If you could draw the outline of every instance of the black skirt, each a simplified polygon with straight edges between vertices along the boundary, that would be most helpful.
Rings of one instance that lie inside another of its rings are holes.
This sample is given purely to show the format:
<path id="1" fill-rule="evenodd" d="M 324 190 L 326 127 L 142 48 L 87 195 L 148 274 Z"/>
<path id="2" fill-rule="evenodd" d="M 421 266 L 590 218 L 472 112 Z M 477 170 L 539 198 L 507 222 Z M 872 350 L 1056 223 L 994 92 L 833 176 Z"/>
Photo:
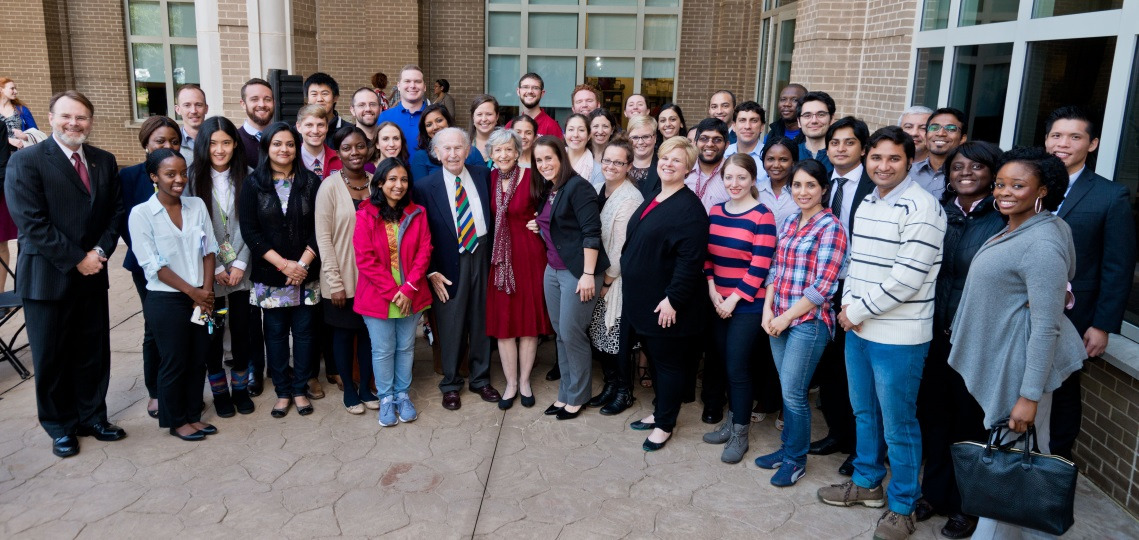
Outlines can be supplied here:
<path id="1" fill-rule="evenodd" d="M 343 307 L 339 308 L 334 306 L 332 301 L 328 298 L 322 298 L 320 304 L 323 308 L 324 320 L 330 326 L 345 329 L 359 330 L 365 328 L 364 320 L 361 315 L 353 311 L 353 298 L 348 298 Z"/>

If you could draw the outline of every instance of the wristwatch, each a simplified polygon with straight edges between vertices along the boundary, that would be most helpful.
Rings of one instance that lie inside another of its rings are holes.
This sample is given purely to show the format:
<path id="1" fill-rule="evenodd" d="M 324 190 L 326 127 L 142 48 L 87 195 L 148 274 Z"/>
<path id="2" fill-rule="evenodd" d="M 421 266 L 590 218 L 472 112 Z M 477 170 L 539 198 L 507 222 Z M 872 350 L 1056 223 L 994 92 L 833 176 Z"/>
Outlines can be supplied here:
<path id="1" fill-rule="evenodd" d="M 97 254 L 99 257 L 106 258 L 107 256 L 104 250 L 104 249 L 99 246 L 95 246 L 93 249 Z"/>
<path id="2" fill-rule="evenodd" d="M 296 263 L 297 263 L 297 265 L 304 269 L 306 272 L 310 270 L 310 266 L 307 264 L 303 262 L 298 260 Z"/>

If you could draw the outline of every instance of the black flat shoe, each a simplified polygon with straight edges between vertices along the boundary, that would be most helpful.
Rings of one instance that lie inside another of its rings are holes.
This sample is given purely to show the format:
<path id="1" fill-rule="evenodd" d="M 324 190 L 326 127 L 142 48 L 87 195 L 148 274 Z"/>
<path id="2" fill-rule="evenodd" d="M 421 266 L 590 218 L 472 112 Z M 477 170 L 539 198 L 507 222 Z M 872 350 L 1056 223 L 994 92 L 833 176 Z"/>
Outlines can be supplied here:
<path id="1" fill-rule="evenodd" d="M 544 378 L 548 381 L 555 381 L 561 379 L 560 367 L 555 363 L 552 369 L 548 371 Z"/>
<path id="2" fill-rule="evenodd" d="M 298 414 L 304 416 L 310 415 L 315 411 L 311 403 L 305 406 L 301 406 L 297 403 L 297 410 Z"/>
<path id="3" fill-rule="evenodd" d="M 74 456 L 79 453 L 79 447 L 78 438 L 74 435 L 65 435 L 53 440 L 52 453 L 58 457 L 63 458 Z"/>
<path id="4" fill-rule="evenodd" d="M 581 406 L 578 410 L 574 412 L 570 412 L 563 408 L 558 411 L 555 416 L 557 420 L 569 420 L 578 417 L 585 408 L 585 406 Z"/>
<path id="5" fill-rule="evenodd" d="M 640 420 L 631 423 L 630 428 L 634 430 L 641 431 L 651 430 L 655 428 L 655 423 L 647 423 Z"/>
<path id="6" fill-rule="evenodd" d="M 659 450 L 665 447 L 666 443 L 671 439 L 671 435 L 668 439 L 659 443 L 654 442 L 647 438 L 645 440 L 643 444 L 643 450 L 647 452 L 651 452 Z"/>
<path id="7" fill-rule="evenodd" d="M 148 408 L 147 413 L 149 417 L 157 419 L 159 415 L 157 410 L 149 410 Z"/>
<path id="8" fill-rule="evenodd" d="M 498 408 L 501 410 L 508 410 L 513 406 L 515 399 L 517 395 L 510 398 L 503 398 L 498 401 Z"/>
<path id="9" fill-rule="evenodd" d="M 179 434 L 175 428 L 170 428 L 169 431 L 170 434 L 181 439 L 185 441 L 200 441 L 206 439 L 206 434 L 199 430 L 189 435 L 183 435 Z"/>
<path id="10" fill-rule="evenodd" d="M 564 406 L 560 407 L 553 404 L 551 404 L 544 412 L 543 414 L 548 415 L 556 415 L 560 411 L 564 410 Z"/>
<path id="11" fill-rule="evenodd" d="M 286 403 L 284 408 L 273 408 L 271 411 L 271 416 L 274 418 L 283 418 L 287 415 L 292 402 L 290 401 Z"/>
<path id="12" fill-rule="evenodd" d="M 846 476 L 852 476 L 854 472 L 854 467 L 853 462 L 855 458 L 855 454 L 850 454 L 839 468 L 838 470 L 839 474 Z"/>
<path id="13" fill-rule="evenodd" d="M 931 518 L 935 514 L 935 510 L 929 502 L 923 498 L 919 498 L 914 505 L 914 520 L 917 522 L 923 522 Z"/>
<path id="14" fill-rule="evenodd" d="M 948 523 L 941 529 L 941 534 L 947 538 L 957 539 L 966 538 L 970 536 L 974 533 L 977 526 L 977 518 L 961 514 L 954 514 L 949 517 Z"/>
<path id="15" fill-rule="evenodd" d="M 533 407 L 536 403 L 534 395 L 528 396 L 520 394 L 520 402 L 523 407 L 529 408 Z"/>
<path id="16" fill-rule="evenodd" d="M 218 429 L 214 426 L 210 424 L 206 424 L 204 428 L 199 430 L 206 435 L 212 435 L 218 433 Z"/>

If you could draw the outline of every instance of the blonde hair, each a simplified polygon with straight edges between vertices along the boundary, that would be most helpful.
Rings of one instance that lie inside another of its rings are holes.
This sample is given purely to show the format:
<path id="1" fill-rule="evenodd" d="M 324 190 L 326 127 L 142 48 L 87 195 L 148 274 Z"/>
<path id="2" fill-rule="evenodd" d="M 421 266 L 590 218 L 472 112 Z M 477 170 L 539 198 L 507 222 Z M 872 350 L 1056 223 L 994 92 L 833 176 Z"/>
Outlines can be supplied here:
<path id="1" fill-rule="evenodd" d="M 657 132 L 658 124 L 655 119 L 648 115 L 640 115 L 629 119 L 626 131 L 631 131 L 633 130 L 647 127 L 654 135 Z"/>
<path id="2" fill-rule="evenodd" d="M 660 146 L 658 152 L 658 158 L 667 154 L 678 148 L 685 150 L 686 154 L 686 168 L 690 169 L 695 165 L 697 158 L 698 152 L 694 143 L 686 137 L 678 135 L 665 140 Z"/>
<path id="3" fill-rule="evenodd" d="M 315 117 L 328 122 L 327 113 L 322 105 L 315 104 L 311 104 L 303 107 L 298 110 L 296 122 L 299 124 L 301 122 L 306 118 L 311 117 Z"/>

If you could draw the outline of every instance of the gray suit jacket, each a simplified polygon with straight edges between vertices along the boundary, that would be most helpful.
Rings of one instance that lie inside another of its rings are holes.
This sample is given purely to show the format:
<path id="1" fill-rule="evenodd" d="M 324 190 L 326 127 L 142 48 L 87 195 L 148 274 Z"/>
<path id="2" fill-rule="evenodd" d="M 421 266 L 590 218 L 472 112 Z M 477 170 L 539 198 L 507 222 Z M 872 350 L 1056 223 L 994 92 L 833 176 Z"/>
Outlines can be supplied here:
<path id="1" fill-rule="evenodd" d="M 91 194 L 83 185 L 73 165 L 52 137 L 41 143 L 14 153 L 8 164 L 4 189 L 9 210 L 18 228 L 19 253 L 16 290 L 24 298 L 36 300 L 60 300 L 66 298 L 69 289 L 76 285 L 108 287 L 107 268 L 92 276 L 82 276 L 75 267 L 94 246 L 100 246 L 108 256 L 114 251 L 119 235 L 118 227 L 124 211 L 122 204 L 119 184 L 116 180 L 117 164 L 113 154 L 89 145 L 82 146 L 88 165 Z"/>

